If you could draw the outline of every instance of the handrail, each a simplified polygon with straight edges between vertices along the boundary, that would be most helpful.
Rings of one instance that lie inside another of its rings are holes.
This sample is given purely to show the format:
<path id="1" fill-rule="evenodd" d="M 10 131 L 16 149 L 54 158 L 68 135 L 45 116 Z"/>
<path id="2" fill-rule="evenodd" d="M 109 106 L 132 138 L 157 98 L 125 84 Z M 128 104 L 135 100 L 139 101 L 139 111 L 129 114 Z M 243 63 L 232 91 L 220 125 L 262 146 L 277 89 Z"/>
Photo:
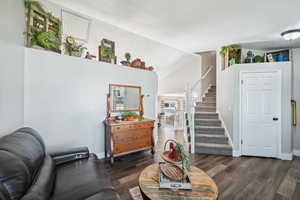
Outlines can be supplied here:
<path id="1" fill-rule="evenodd" d="M 202 75 L 200 79 L 195 82 L 196 83 L 192 85 L 194 86 L 191 87 L 192 92 L 196 87 L 201 81 L 202 80 L 206 78 L 207 76 L 212 70 L 214 66 L 210 66 L 206 72 Z"/>
<path id="2" fill-rule="evenodd" d="M 201 81 L 207 77 L 207 76 L 212 70 L 214 66 L 210 66 L 207 71 L 203 74 L 199 80 L 197 80 L 191 87 L 188 83 L 186 86 L 185 94 L 186 100 L 186 107 L 185 111 L 187 115 L 187 119 L 189 123 L 188 127 L 185 129 L 186 131 L 189 127 L 190 133 L 191 142 L 190 140 L 191 149 L 191 153 L 194 153 L 195 151 L 195 133 L 194 126 L 195 128 L 194 120 L 195 108 L 195 104 L 197 100 L 193 97 L 193 93 L 196 88 L 201 82 Z M 200 94 L 202 89 L 200 84 Z"/>
<path id="3" fill-rule="evenodd" d="M 207 71 L 206 71 L 204 75 L 203 74 L 201 78 L 202 80 L 206 78 L 206 77 L 210 72 L 213 68 L 215 66 L 210 66 Z"/>

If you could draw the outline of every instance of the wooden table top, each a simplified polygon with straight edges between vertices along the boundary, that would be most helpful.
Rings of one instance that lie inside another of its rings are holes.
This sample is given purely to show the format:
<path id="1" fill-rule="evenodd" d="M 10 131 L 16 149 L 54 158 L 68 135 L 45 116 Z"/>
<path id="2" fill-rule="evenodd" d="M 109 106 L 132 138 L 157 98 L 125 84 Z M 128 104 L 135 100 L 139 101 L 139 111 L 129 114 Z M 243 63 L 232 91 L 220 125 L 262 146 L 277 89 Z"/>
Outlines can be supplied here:
<path id="1" fill-rule="evenodd" d="M 177 199 L 194 200 L 216 200 L 218 196 L 218 189 L 214 181 L 204 172 L 200 169 L 192 166 L 192 170 L 188 173 L 192 184 L 192 190 L 179 190 L 163 189 L 159 189 L 159 183 L 155 179 L 155 177 L 158 177 L 159 171 L 159 164 L 152 164 L 143 170 L 140 175 L 139 180 L 139 184 L 142 191 L 149 199 L 154 200 L 170 200 L 174 199 L 179 200 Z"/>

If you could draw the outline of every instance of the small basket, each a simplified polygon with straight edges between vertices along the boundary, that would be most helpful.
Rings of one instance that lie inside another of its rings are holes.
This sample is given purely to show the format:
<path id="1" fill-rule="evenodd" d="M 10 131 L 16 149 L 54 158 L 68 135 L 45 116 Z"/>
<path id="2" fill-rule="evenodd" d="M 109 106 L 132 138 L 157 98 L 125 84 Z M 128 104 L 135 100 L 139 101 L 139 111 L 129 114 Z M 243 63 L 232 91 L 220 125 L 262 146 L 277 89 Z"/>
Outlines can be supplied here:
<path id="1" fill-rule="evenodd" d="M 176 165 L 175 165 L 168 163 L 160 163 L 159 167 L 160 167 L 161 172 L 170 179 L 176 181 L 180 181 L 184 180 L 187 176 L 187 175 L 181 168 Z"/>
<path id="2" fill-rule="evenodd" d="M 177 162 L 177 160 L 173 160 L 168 157 L 168 153 L 171 152 L 166 150 L 168 148 L 166 148 L 168 143 L 172 142 L 176 144 L 178 143 L 174 140 L 170 139 L 166 141 L 164 147 L 164 151 L 165 152 L 161 153 L 161 158 L 168 163 L 171 163 L 176 165 L 180 165 L 182 164 L 182 160 L 178 160 Z"/>

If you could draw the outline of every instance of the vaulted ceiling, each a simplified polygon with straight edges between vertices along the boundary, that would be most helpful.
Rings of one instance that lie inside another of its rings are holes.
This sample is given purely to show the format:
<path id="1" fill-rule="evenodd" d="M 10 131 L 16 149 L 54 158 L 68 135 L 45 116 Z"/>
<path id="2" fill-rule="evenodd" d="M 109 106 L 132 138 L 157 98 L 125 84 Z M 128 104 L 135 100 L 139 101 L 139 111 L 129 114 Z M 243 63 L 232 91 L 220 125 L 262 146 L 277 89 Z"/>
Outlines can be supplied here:
<path id="1" fill-rule="evenodd" d="M 266 41 L 281 41 L 280 33 L 290 28 L 300 28 L 300 0 L 252 0 L 250 1 L 242 0 L 145 0 L 51 0 L 51 1 L 79 12 L 90 16 L 146 37 L 185 51 L 192 52 L 204 51 L 214 49 L 222 45 L 234 43 Z"/>

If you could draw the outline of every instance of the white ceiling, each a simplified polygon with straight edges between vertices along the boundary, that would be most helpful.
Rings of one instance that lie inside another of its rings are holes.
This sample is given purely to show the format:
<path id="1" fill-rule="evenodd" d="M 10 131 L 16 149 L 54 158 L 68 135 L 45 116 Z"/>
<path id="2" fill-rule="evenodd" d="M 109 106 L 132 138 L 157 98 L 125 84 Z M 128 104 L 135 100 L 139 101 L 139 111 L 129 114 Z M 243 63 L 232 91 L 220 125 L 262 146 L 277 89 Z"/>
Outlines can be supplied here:
<path id="1" fill-rule="evenodd" d="M 266 41 L 281 41 L 280 33 L 290 28 L 300 28 L 300 0 L 252 0 L 250 1 L 242 0 L 145 0 L 49 0 L 79 12 L 144 36 L 184 51 L 195 52 L 211 50 L 223 45 L 235 43 Z"/>

